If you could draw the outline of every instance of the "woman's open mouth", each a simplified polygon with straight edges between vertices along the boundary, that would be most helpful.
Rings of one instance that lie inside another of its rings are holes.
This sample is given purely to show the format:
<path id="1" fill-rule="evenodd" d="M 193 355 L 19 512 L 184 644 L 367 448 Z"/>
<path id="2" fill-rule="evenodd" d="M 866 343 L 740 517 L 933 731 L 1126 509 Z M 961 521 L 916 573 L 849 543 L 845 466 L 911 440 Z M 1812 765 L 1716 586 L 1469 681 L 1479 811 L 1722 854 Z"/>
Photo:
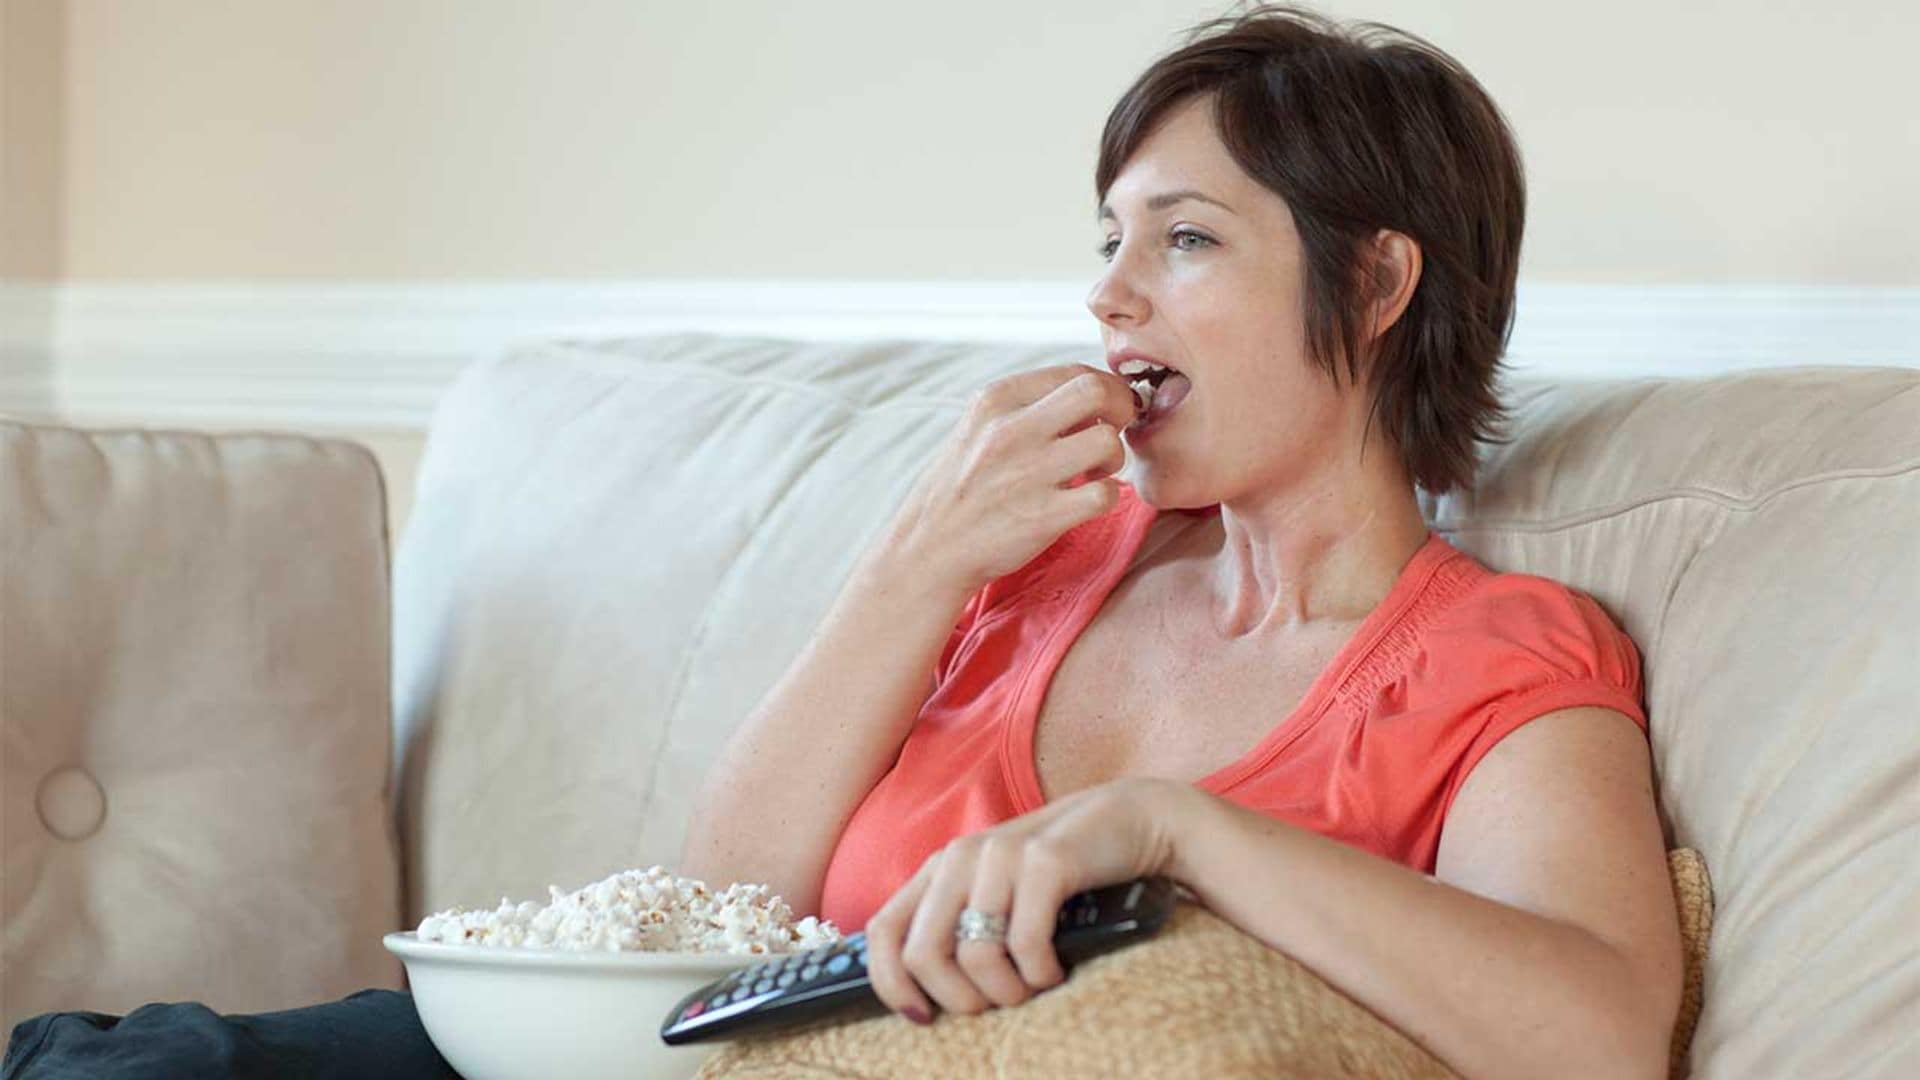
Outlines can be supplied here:
<path id="1" fill-rule="evenodd" d="M 1189 394 L 1192 384 L 1187 376 L 1170 368 L 1156 366 L 1128 377 L 1141 406 L 1141 411 L 1138 417 L 1123 430 L 1131 442 L 1137 442 L 1162 426 Z"/>

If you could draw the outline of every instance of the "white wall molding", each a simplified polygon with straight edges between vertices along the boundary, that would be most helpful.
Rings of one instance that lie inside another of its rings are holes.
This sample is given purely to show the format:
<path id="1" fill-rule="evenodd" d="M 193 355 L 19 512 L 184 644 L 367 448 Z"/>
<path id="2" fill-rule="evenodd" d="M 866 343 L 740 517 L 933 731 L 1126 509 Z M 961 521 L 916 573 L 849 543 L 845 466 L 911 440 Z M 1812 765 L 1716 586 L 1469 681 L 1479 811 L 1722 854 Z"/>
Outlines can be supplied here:
<path id="1" fill-rule="evenodd" d="M 1083 302 L 1088 282 L 615 282 L 275 284 L 11 284 L 0 286 L 0 414 L 79 422 L 366 430 L 423 428 L 439 396 L 463 366 L 530 338 L 622 336 L 690 330 L 831 340 L 897 337 L 1055 343 L 1098 357 L 1101 338 Z M 1517 375 L 1571 378 L 1713 375 L 1735 369 L 1811 365 L 1920 366 L 1920 287 L 1531 285 L 1522 282 L 1509 361 Z"/>

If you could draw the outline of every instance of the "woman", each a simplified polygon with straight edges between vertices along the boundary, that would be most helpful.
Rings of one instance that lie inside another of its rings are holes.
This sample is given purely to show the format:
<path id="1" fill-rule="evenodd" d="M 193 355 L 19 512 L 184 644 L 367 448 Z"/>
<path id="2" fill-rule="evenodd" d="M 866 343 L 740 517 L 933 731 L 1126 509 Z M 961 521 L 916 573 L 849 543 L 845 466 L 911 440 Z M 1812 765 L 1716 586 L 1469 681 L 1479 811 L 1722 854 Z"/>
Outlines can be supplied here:
<path id="1" fill-rule="evenodd" d="M 1379 26 L 1351 35 L 1303 11 L 1270 7 L 1203 26 L 1217 30 L 1158 61 L 1125 93 L 1106 126 L 1096 178 L 1105 270 L 1089 296 L 1114 372 L 1069 365 L 1005 378 L 980 395 L 807 655 L 729 747 L 713 777 L 682 871 L 757 880 L 776 867 L 796 908 L 866 932 L 875 992 L 910 1020 L 1016 1005 L 1064 979 L 1049 942 L 1057 909 L 1072 892 L 1148 874 L 1169 874 L 1221 917 L 1302 961 L 1466 1076 L 1564 1075 L 1570 1063 L 1661 1075 L 1682 989 L 1678 924 L 1652 788 L 1637 650 L 1590 598 L 1540 577 L 1492 573 L 1426 529 L 1414 490 L 1464 487 L 1501 411 L 1492 384 L 1510 326 L 1525 204 L 1519 157 L 1497 109 L 1470 75 L 1429 45 Z M 806 792 L 814 807 L 769 807 L 752 762 L 791 769 L 823 729 L 840 731 L 837 783 Z M 1143 420 L 1119 362 L 1140 355 L 1172 369 Z M 901 700 L 902 687 L 920 704 L 906 731 L 854 712 L 848 702 Z M 750 858 L 750 833 L 770 817 L 786 827 Z M 849 817 L 824 791 L 867 792 Z M 934 685 L 900 683 L 899 667 L 935 673 Z M 1126 457 L 1134 458 L 1131 490 L 1111 478 Z M 885 647 L 892 675 L 873 674 L 872 649 Z M 796 839 L 831 836 L 831 858 Z"/>
<path id="2" fill-rule="evenodd" d="M 813 644 L 721 755 L 688 838 L 681 874 L 772 883 L 795 907 L 867 932 L 873 986 L 886 1005 L 914 1019 L 1016 1005 L 1064 978 L 1048 942 L 1059 903 L 1082 889 L 1156 873 L 1170 875 L 1222 917 L 1299 959 L 1466 1075 L 1561 1075 L 1573 1061 L 1654 1074 L 1663 1071 L 1682 978 L 1677 920 L 1652 793 L 1636 651 L 1592 600 L 1541 578 L 1491 573 L 1426 530 L 1413 490 L 1464 487 L 1500 413 L 1492 384 L 1510 324 L 1525 201 L 1518 157 L 1500 114 L 1469 74 L 1417 38 L 1372 43 L 1302 10 L 1269 6 L 1220 21 L 1145 72 L 1108 118 L 1096 177 L 1105 270 L 1088 299 L 1113 363 L 1142 356 L 1169 368 L 1144 423 L 1127 377 L 1074 365 L 1023 373 L 988 387 L 850 583 Z M 452 1075 L 425 1040 L 407 995 L 369 990 L 342 1002 L 262 1016 L 219 1017 L 196 1005 L 151 1006 L 126 1018 L 48 1013 L 16 1030 L 6 1075 L 270 1075 L 296 1064 L 312 1075 Z M 761 775 L 788 775 L 809 759 L 835 770 L 791 806 L 770 807 Z M 1113 480 L 1131 450 L 1132 486 Z M 844 734 L 823 757 L 821 730 Z"/>

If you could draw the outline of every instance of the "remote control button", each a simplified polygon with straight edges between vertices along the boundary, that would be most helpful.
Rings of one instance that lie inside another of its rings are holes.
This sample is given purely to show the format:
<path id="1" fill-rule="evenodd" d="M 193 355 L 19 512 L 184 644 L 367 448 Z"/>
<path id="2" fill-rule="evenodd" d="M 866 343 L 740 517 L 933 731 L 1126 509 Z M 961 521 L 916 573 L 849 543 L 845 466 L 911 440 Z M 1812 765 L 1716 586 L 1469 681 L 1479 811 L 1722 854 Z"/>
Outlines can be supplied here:
<path id="1" fill-rule="evenodd" d="M 727 1004 L 729 999 L 727 993 L 722 992 L 707 1000 L 708 1008 L 718 1008 Z"/>
<path id="2" fill-rule="evenodd" d="M 765 993 L 773 988 L 773 980 L 770 978 L 763 977 L 753 987 L 755 993 Z"/>
<path id="3" fill-rule="evenodd" d="M 698 1016 L 706 1010 L 708 1004 L 703 1000 L 697 1000 L 686 1007 L 682 1014 L 682 1019 L 690 1019 Z"/>
<path id="4" fill-rule="evenodd" d="M 801 971 L 801 978 L 809 981 L 815 978 L 821 972 L 821 965 L 818 963 L 808 963 Z"/>
<path id="5" fill-rule="evenodd" d="M 745 985 L 741 985 L 731 993 L 729 1000 L 736 1003 L 747 997 L 751 992 L 751 988 Z"/>
<path id="6" fill-rule="evenodd" d="M 852 966 L 852 958 L 844 952 L 835 956 L 827 963 L 826 968 L 828 973 L 837 975 L 845 972 Z"/>
<path id="7" fill-rule="evenodd" d="M 783 989 L 792 985 L 797 980 L 797 974 L 792 971 L 786 971 L 777 976 L 776 985 Z"/>

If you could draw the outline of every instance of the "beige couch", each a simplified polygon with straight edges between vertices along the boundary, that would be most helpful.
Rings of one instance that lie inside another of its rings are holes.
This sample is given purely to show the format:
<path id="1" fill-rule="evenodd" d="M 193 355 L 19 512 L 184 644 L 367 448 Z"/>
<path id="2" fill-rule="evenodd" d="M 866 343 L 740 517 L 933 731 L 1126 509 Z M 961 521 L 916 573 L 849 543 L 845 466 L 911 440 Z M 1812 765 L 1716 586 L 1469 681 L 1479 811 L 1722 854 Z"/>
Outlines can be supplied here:
<path id="1" fill-rule="evenodd" d="M 674 864 L 698 784 L 723 743 L 798 652 L 863 547 L 884 523 L 979 386 L 1004 372 L 1099 357 L 1097 349 L 897 342 L 833 345 L 693 335 L 526 346 L 469 370 L 438 409 L 392 581 L 393 790 L 387 790 L 386 601 L 378 478 L 367 456 L 340 442 L 73 431 L 5 425 L 0 497 L 5 547 L 5 1021 L 60 1007 L 124 1011 L 149 1000 L 199 999 L 225 1011 L 280 1009 L 400 980 L 377 937 L 434 909 L 534 897 L 630 867 Z M 1705 854 L 1718 906 L 1693 1064 L 1699 1076 L 1920 1074 L 1920 790 L 1920 369 L 1801 368 L 1707 379 L 1514 384 L 1516 442 L 1487 451 L 1479 494 L 1424 501 L 1435 529 L 1493 567 L 1543 574 L 1586 590 L 1618 617 L 1645 652 L 1657 778 L 1669 843 Z"/>

